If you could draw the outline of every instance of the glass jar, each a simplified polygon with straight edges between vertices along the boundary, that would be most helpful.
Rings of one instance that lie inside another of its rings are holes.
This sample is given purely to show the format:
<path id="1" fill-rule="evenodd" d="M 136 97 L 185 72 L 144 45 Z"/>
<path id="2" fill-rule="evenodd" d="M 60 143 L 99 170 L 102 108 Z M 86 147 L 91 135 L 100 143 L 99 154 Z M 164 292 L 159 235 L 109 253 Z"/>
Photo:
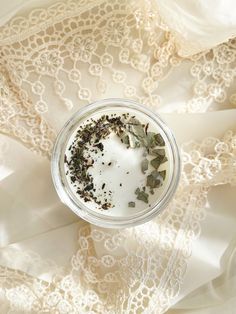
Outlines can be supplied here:
<path id="1" fill-rule="evenodd" d="M 175 193 L 179 180 L 181 167 L 179 150 L 175 139 L 171 131 L 158 115 L 145 107 L 135 102 L 130 100 L 114 98 L 97 101 L 84 107 L 75 113 L 66 123 L 58 135 L 53 150 L 51 162 L 51 172 L 55 188 L 62 202 L 66 205 L 76 214 L 85 220 L 91 223 L 102 227 L 113 228 L 120 228 L 129 227 L 144 223 L 152 219 L 165 209 Z M 127 112 L 131 111 L 136 113 L 139 117 L 140 114 L 144 116 L 150 121 L 156 125 L 165 142 L 166 148 L 168 152 L 168 169 L 169 173 L 165 187 L 159 198 L 150 206 L 141 211 L 136 212 L 135 210 L 130 214 L 122 216 L 116 216 L 110 215 L 102 211 L 98 212 L 93 210 L 87 206 L 81 200 L 72 190 L 66 176 L 64 164 L 64 160 L 66 149 L 68 142 L 72 135 L 81 123 L 89 118 L 98 112 L 108 113 L 110 109 L 113 112 L 123 110 Z"/>

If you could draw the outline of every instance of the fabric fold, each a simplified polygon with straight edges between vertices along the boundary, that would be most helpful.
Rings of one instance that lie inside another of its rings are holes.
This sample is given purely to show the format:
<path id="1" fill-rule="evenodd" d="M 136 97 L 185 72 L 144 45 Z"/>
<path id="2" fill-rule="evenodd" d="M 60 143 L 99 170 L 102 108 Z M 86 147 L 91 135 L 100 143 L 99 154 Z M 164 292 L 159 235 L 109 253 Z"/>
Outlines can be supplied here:
<path id="1" fill-rule="evenodd" d="M 212 48 L 235 37 L 236 33 L 236 15 L 233 9 L 234 5 L 234 0 L 218 1 L 204 1 L 200 0 L 194 1 L 172 0 L 156 0 L 161 17 L 169 27 L 175 38 L 178 49 L 178 53 L 183 57 L 188 57 L 195 54 Z"/>

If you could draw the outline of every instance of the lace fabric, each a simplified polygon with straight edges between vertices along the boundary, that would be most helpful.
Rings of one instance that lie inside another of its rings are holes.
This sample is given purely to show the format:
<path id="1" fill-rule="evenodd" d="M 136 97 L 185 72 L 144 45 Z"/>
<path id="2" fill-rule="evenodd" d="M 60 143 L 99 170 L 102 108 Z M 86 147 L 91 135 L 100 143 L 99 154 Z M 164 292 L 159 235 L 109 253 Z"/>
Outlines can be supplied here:
<path id="1" fill-rule="evenodd" d="M 219 105 L 225 106 L 225 99 L 235 106 L 235 93 L 228 100 L 226 92 L 232 88 L 235 76 L 235 40 L 233 39 L 211 50 L 185 59 L 178 56 L 173 37 L 161 20 L 154 1 L 113 1 L 66 1 L 57 3 L 48 8 L 34 10 L 26 17 L 16 17 L 0 29 L 0 127 L 2 132 L 18 139 L 35 152 L 50 158 L 51 151 L 55 135 L 65 120 L 80 107 L 98 98 L 119 96 L 136 100 L 155 109 L 161 109 L 163 105 L 159 90 L 159 84 L 166 79 L 173 69 L 186 64 L 190 65 L 193 82 L 191 97 L 184 106 L 177 108 L 177 112 L 202 112 L 212 109 L 220 109 Z M 235 184 L 236 172 L 235 156 L 236 148 L 236 135 L 229 130 L 222 139 L 207 138 L 201 143 L 189 143 L 183 146 L 182 156 L 183 162 L 182 176 L 179 188 L 172 202 L 166 210 L 153 221 L 138 227 L 112 232 L 87 225 L 79 230 L 78 239 L 78 249 L 72 257 L 71 262 L 64 274 L 55 275 L 51 283 L 31 276 L 26 273 L 0 266 L 0 295 L 5 301 L 5 308 L 8 313 L 114 313 L 164 313 L 170 305 L 172 300 L 178 293 L 186 269 L 187 261 L 191 253 L 192 241 L 200 234 L 200 221 L 204 218 L 208 192 L 211 186 L 228 183 Z M 96 248 L 99 244 L 102 253 L 98 254 Z"/>
<path id="2" fill-rule="evenodd" d="M 236 135 L 231 131 L 227 131 L 222 139 L 212 138 L 207 138 L 201 143 L 189 143 L 183 146 L 183 173 L 180 186 L 174 199 L 167 209 L 153 221 L 139 227 L 110 232 L 98 227 L 92 227 L 88 224 L 81 228 L 78 235 L 78 250 L 72 257 L 71 262 L 64 274 L 56 275 L 51 283 L 31 277 L 25 273 L 1 267 L 1 286 L 11 307 L 11 312 L 16 313 L 19 308 L 27 313 L 44 313 L 48 311 L 53 313 L 164 313 L 167 309 L 171 300 L 178 292 L 186 267 L 187 260 L 191 253 L 191 242 L 200 234 L 200 221 L 204 218 L 208 192 L 210 187 L 214 185 L 229 183 L 235 184 L 235 174 L 236 170 L 235 157 L 235 143 Z M 97 254 L 95 248 L 99 244 L 102 254 Z"/>
<path id="3" fill-rule="evenodd" d="M 181 58 L 177 55 L 173 37 L 161 21 L 157 11 L 154 1 L 142 2 L 123 1 L 100 1 L 78 2 L 71 1 L 55 4 L 47 9 L 40 9 L 32 11 L 28 17 L 16 17 L 8 23 L 0 28 L 0 48 L 1 62 L 0 66 L 1 124 L 2 131 L 18 138 L 33 150 L 44 155 L 50 155 L 55 132 L 52 126 L 59 128 L 67 116 L 68 117 L 81 106 L 98 98 L 104 98 L 117 95 L 133 99 L 153 108 L 161 108 L 162 100 L 158 91 L 158 86 L 175 67 L 179 67 L 183 63 L 191 63 L 191 74 L 194 79 L 193 94 L 186 104 L 178 108 L 178 112 L 203 112 L 226 101 L 226 91 L 233 84 L 235 76 L 235 43 L 234 39 L 211 50 L 194 56 L 191 60 Z M 235 106 L 235 93 L 227 100 Z M 57 119 L 62 112 L 64 119 L 58 123 Z"/>

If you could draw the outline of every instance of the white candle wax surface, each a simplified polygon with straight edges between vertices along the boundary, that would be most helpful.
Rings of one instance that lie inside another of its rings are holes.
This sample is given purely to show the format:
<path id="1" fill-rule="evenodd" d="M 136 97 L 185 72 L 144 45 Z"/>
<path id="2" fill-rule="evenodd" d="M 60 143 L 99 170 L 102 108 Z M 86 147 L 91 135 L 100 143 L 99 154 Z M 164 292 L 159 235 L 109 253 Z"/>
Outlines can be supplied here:
<path id="1" fill-rule="evenodd" d="M 77 127 L 71 135 L 67 143 L 65 151 L 68 161 L 71 157 L 71 152 L 69 148 L 74 141 L 78 128 L 87 124 L 91 118 L 96 121 L 104 114 L 110 116 L 118 116 L 129 113 L 129 116 L 134 116 L 143 124 L 148 124 L 148 131 L 161 134 L 165 141 L 165 147 L 156 147 L 164 149 L 168 160 L 159 167 L 158 171 L 166 170 L 166 177 L 161 187 L 153 189 L 154 194 L 148 193 L 150 189 L 146 186 L 147 180 L 147 175 L 151 173 L 154 169 L 149 162 L 148 169 L 145 174 L 142 171 L 141 164 L 144 159 L 152 160 L 155 156 L 148 155 L 144 157 L 145 147 L 135 148 L 128 148 L 115 133 L 111 133 L 107 138 L 99 140 L 103 145 L 103 150 L 96 153 L 92 150 L 87 152 L 87 156 L 94 160 L 93 166 L 88 169 L 88 173 L 92 176 L 95 191 L 94 193 L 102 202 L 108 202 L 112 204 L 111 208 L 103 209 L 94 200 L 86 201 L 76 192 L 80 187 L 80 182 L 71 182 L 69 168 L 66 163 L 64 167 L 68 184 L 74 196 L 91 211 L 110 216 L 121 217 L 131 216 L 139 212 L 150 210 L 162 197 L 166 190 L 169 179 L 171 157 L 170 154 L 170 149 L 165 135 L 156 122 L 144 114 L 132 109 L 126 110 L 123 108 L 114 110 L 106 108 L 106 111 L 102 110 L 94 113 L 79 123 Z M 137 199 L 135 189 L 145 187 L 149 196 L 148 203 Z M 136 207 L 130 207 L 128 202 L 134 202 Z"/>

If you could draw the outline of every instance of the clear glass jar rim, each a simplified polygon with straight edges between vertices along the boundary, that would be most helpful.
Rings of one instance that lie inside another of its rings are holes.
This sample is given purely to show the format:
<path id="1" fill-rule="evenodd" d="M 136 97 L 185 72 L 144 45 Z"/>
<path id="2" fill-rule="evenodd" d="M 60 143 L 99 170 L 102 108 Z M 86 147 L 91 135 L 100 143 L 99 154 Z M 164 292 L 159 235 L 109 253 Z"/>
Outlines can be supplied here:
<path id="1" fill-rule="evenodd" d="M 120 98 L 110 98 L 97 101 L 86 106 L 77 111 L 64 125 L 58 135 L 53 148 L 51 163 L 51 172 L 54 185 L 60 199 L 66 205 L 75 213 L 82 218 L 91 223 L 102 227 L 113 228 L 120 228 L 129 227 L 144 223 L 152 219 L 157 215 L 165 208 L 172 198 L 175 192 L 179 182 L 181 165 L 179 150 L 174 136 L 169 128 L 161 118 L 154 112 L 142 105 L 134 101 Z M 88 115 L 98 110 L 110 106 L 132 108 L 146 115 L 154 121 L 161 129 L 168 139 L 173 159 L 172 176 L 165 193 L 157 204 L 144 213 L 142 212 L 135 214 L 137 215 L 122 217 L 117 217 L 96 213 L 95 211 L 89 210 L 82 202 L 79 207 L 66 188 L 66 184 L 63 178 L 63 169 L 62 165 L 64 160 L 64 153 L 63 148 L 69 137 L 68 135 L 81 117 L 87 114 Z"/>

